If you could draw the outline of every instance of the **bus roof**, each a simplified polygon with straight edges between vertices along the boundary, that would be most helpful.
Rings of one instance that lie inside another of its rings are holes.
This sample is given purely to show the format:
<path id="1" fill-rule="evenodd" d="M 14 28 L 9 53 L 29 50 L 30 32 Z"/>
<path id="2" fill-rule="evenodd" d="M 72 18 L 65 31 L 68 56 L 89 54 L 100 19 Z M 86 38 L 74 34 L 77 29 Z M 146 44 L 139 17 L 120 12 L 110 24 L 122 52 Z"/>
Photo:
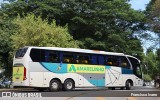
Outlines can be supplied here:
<path id="1" fill-rule="evenodd" d="M 42 47 L 30 46 L 26 46 L 23 48 L 27 48 L 25 47 L 29 48 L 33 48 L 42 49 L 53 50 L 64 51 L 68 51 L 69 53 L 69 51 L 81 53 L 87 53 L 96 54 L 100 54 L 113 55 L 124 56 L 124 53 L 120 53 L 110 52 L 95 50 L 84 49 L 74 48 L 68 48 L 54 47 Z"/>

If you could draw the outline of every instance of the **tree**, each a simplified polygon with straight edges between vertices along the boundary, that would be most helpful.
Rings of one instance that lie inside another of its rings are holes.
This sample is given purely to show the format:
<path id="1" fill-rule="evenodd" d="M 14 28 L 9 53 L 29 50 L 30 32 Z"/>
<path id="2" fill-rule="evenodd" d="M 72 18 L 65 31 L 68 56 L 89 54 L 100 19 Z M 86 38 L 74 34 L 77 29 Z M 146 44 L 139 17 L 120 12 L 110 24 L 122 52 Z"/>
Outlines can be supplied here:
<path id="1" fill-rule="evenodd" d="M 63 27 L 59 26 L 58 27 L 53 19 L 53 22 L 50 24 L 48 24 L 47 20 L 43 20 L 39 17 L 37 17 L 33 14 L 26 14 L 28 15 L 23 18 L 22 19 L 19 15 L 13 22 L 16 26 L 17 24 L 17 31 L 11 36 L 12 42 L 13 40 L 12 46 L 13 50 L 16 50 L 22 47 L 27 46 L 40 46 L 61 47 L 78 47 L 78 42 L 73 40 L 73 37 L 69 34 L 67 26 Z"/>
<path id="2" fill-rule="evenodd" d="M 149 82 L 153 80 L 152 79 L 150 75 L 146 74 L 144 74 L 144 80 L 145 82 Z"/>
<path id="3" fill-rule="evenodd" d="M 154 78 L 157 73 L 157 63 L 156 54 L 155 54 L 151 51 L 149 51 L 149 53 L 148 51 L 146 55 L 147 59 L 147 63 L 146 61 L 148 68 L 148 69 L 150 72 L 149 71 L 150 75 L 152 75 L 153 80 Z"/>
<path id="4" fill-rule="evenodd" d="M 157 65 L 157 70 L 158 74 L 157 72 L 159 78 L 158 82 L 159 80 L 159 89 L 160 87 L 160 73 L 159 75 L 160 69 L 160 48 L 159 48 L 156 53 L 157 53 L 157 62 L 158 60 Z"/>
<path id="5" fill-rule="evenodd" d="M 2 12 L 1 8 L 0 10 L 0 49 L 1 47 L 0 52 L 0 69 L 5 69 L 5 71 L 6 69 L 5 74 L 7 77 L 11 75 L 11 71 L 10 73 L 12 64 L 12 58 L 10 57 L 10 53 L 9 53 L 11 49 L 11 45 L 12 41 L 11 41 L 10 37 L 15 31 L 15 27 L 12 23 L 10 18 L 6 15 L 3 13 Z"/>
<path id="6" fill-rule="evenodd" d="M 160 47 L 157 51 L 157 59 L 160 60 Z"/>
<path id="7" fill-rule="evenodd" d="M 147 25 L 148 25 L 150 29 L 149 30 L 154 32 L 155 33 L 156 33 L 158 38 L 154 40 L 157 42 L 154 44 L 156 48 L 159 43 L 159 47 L 157 48 L 160 48 L 160 9 L 159 11 L 160 7 L 160 0 L 151 0 L 147 7 L 146 13 L 147 21 Z"/>
<path id="8" fill-rule="evenodd" d="M 147 26 L 149 26 L 150 30 L 151 31 L 157 34 L 157 39 L 153 39 L 155 40 L 155 44 L 153 44 L 156 49 L 157 49 L 156 56 L 157 56 L 156 58 L 158 62 L 157 61 L 156 65 L 157 63 L 156 68 L 153 75 L 155 76 L 153 77 L 159 76 L 160 66 L 159 60 L 160 62 L 159 56 L 160 42 L 160 9 L 159 11 L 160 7 L 160 0 L 151 0 L 147 7 L 146 13 L 147 21 Z M 159 81 L 159 85 L 160 87 L 160 83 Z M 158 46 L 159 43 L 159 48 Z"/>
<path id="9" fill-rule="evenodd" d="M 139 34 L 140 34 L 139 30 L 143 29 L 144 24 L 143 23 L 144 16 L 143 12 L 133 10 L 128 3 L 128 0 L 116 0 L 112 1 L 108 0 L 30 0 L 26 2 L 23 0 L 18 0 L 18 1 L 7 5 L 3 8 L 5 13 L 13 17 L 18 15 L 23 16 L 23 12 L 25 14 L 32 12 L 37 16 L 41 16 L 42 19 L 48 19 L 49 23 L 52 23 L 52 20 L 55 19 L 57 25 L 64 26 L 68 23 L 69 32 L 73 37 L 76 40 L 81 41 L 80 46 L 80 48 L 96 49 L 100 50 L 109 51 L 120 52 L 124 52 L 128 54 L 132 54 L 141 55 L 141 54 L 143 50 L 141 44 L 141 43 L 138 38 L 134 35 L 135 32 Z"/>
<path id="10" fill-rule="evenodd" d="M 144 62 L 147 67 L 147 71 L 144 71 L 145 77 L 147 81 L 149 79 L 150 80 L 149 78 L 150 76 L 153 81 L 154 79 L 156 83 L 156 77 L 159 73 L 160 69 L 160 65 L 158 57 L 159 56 L 150 49 L 148 49 L 146 55 L 144 59 Z"/>
<path id="11" fill-rule="evenodd" d="M 31 39 L 32 41 L 26 42 L 21 39 L 25 36 L 21 33 L 27 33 L 25 25 L 31 24 L 31 22 L 24 25 L 20 21 L 21 20 L 26 18 L 25 16 L 29 13 L 33 13 L 36 17 L 41 18 L 48 24 L 46 25 L 52 25 L 54 19 L 54 25 L 60 27 L 64 27 L 68 26 L 68 32 L 73 38 L 72 39 L 79 41 L 78 44 L 80 48 L 95 49 L 107 51 L 118 52 L 122 52 L 136 56 L 140 59 L 142 59 L 143 49 L 140 41 L 138 37 L 142 32 L 140 31 L 145 29 L 144 25 L 145 17 L 143 12 L 132 9 L 128 1 L 130 0 L 72 0 L 18 0 L 8 4 L 4 4 L 1 11 L 12 19 L 17 18 L 19 14 L 19 22 L 13 21 L 18 27 L 18 29 L 12 37 L 12 39 L 18 42 L 13 42 L 14 46 L 14 50 L 17 49 L 16 45 L 17 43 L 19 48 L 25 45 L 38 45 L 40 46 L 48 43 L 51 44 L 49 40 L 45 43 L 38 44 L 41 39 L 46 39 L 37 35 L 39 31 L 43 33 L 44 36 L 49 37 L 46 33 L 42 31 L 41 26 L 38 31 L 36 25 L 29 25 L 35 28 L 30 32 L 32 33 L 36 33 L 36 38 Z M 54 46 L 64 46 L 59 44 Z M 16 37 L 16 35 L 20 36 L 22 37 Z M 26 38 L 28 40 L 31 38 Z M 32 36 L 26 35 L 30 37 Z M 38 38 L 38 40 L 35 39 Z M 73 47 L 75 46 L 70 46 Z"/>

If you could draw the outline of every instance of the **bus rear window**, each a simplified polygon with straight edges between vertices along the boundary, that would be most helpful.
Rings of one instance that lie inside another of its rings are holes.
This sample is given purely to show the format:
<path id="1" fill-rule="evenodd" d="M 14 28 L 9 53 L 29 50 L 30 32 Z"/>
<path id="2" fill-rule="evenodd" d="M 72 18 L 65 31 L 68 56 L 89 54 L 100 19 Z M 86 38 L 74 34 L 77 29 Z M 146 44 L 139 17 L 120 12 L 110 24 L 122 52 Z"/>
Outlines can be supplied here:
<path id="1" fill-rule="evenodd" d="M 17 51 L 15 57 L 15 58 L 22 57 L 24 56 L 28 48 L 23 48 L 18 50 Z"/>

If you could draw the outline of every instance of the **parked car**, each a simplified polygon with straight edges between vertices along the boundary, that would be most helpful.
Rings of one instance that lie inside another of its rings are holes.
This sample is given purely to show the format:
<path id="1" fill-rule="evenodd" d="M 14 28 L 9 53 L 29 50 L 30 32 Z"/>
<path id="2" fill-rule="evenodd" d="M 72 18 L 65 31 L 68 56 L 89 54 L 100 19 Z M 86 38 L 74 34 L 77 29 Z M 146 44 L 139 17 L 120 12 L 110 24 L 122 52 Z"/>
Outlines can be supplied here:
<path id="1" fill-rule="evenodd" d="M 2 78 L 0 82 L 0 88 L 10 88 L 10 87 L 12 83 L 10 78 Z"/>

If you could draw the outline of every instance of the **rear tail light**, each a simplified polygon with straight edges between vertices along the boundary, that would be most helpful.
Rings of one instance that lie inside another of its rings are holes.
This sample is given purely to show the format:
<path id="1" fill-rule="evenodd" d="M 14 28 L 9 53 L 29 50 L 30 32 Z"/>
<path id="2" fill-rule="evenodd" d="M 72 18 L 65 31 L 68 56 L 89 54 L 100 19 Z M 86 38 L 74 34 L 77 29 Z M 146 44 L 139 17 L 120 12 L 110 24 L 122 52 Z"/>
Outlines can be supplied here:
<path id="1" fill-rule="evenodd" d="M 24 75 L 23 80 L 24 80 L 28 79 L 26 77 L 26 68 L 24 66 Z"/>

